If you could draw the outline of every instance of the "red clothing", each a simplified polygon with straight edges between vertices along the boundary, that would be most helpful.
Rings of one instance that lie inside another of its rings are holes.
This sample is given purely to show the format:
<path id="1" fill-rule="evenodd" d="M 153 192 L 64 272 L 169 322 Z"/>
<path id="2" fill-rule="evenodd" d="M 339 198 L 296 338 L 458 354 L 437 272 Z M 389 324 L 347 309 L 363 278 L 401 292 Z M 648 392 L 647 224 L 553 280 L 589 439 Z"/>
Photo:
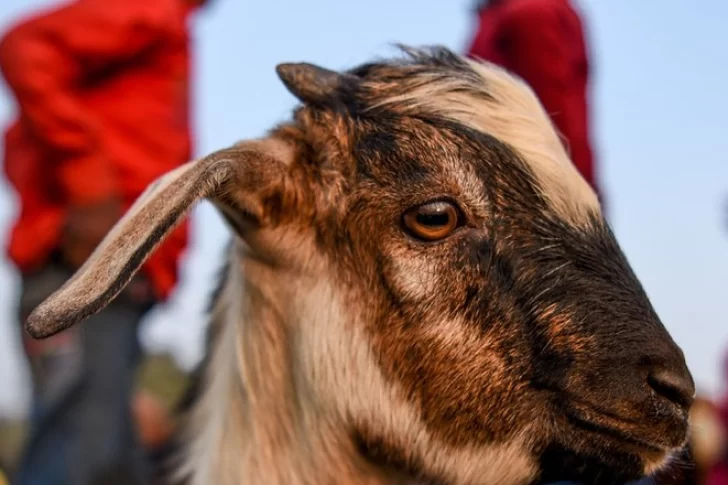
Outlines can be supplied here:
<path id="1" fill-rule="evenodd" d="M 708 472 L 708 476 L 706 478 L 705 485 L 728 485 L 728 464 L 721 462 Z"/>
<path id="2" fill-rule="evenodd" d="M 521 77 L 532 87 L 564 138 L 565 143 L 575 165 L 587 181 L 597 190 L 592 151 L 589 138 L 589 125 L 587 105 L 587 91 L 589 66 L 582 26 L 579 16 L 568 0 L 501 0 L 491 2 L 480 11 L 478 29 L 468 53 L 470 57 L 483 59 L 502 66 Z"/>
<path id="3" fill-rule="evenodd" d="M 19 117 L 5 133 L 5 173 L 20 197 L 20 216 L 13 228 L 8 249 L 11 260 L 24 272 L 43 264 L 57 245 L 69 204 L 87 204 L 117 195 L 127 208 L 155 178 L 189 160 L 192 152 L 188 110 L 190 69 L 187 20 L 190 9 L 185 0 L 78 0 L 19 23 L 0 40 L 0 68 L 18 104 Z M 144 267 L 159 297 L 164 299 L 176 285 L 178 260 L 187 243 L 187 225 L 185 221 L 153 254 Z"/>
<path id="4" fill-rule="evenodd" d="M 705 481 L 705 485 L 728 485 L 728 451 L 724 451 L 718 462 L 708 472 Z M 721 425 L 724 433 L 728 433 L 728 396 L 724 396 L 720 399 L 716 401 L 716 406 Z M 724 384 L 728 374 L 728 355 L 723 358 L 723 370 Z"/>

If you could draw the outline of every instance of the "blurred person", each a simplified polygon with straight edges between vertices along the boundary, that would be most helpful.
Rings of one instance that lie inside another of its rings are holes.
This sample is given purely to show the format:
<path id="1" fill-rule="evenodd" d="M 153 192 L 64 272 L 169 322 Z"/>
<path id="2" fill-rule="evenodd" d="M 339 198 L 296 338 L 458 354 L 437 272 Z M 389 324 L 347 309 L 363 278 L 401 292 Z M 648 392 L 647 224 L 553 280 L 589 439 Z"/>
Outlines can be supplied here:
<path id="1" fill-rule="evenodd" d="M 189 16 L 206 0 L 78 0 L 44 11 L 13 25 L 0 41 L 0 69 L 18 107 L 18 116 L 5 133 L 4 169 L 20 200 L 20 213 L 9 238 L 8 255 L 23 276 L 19 315 L 22 322 L 36 305 L 60 287 L 86 259 L 121 215 L 155 178 L 191 159 L 190 98 L 190 51 Z M 177 283 L 179 259 L 187 244 L 187 223 L 182 223 L 148 261 L 143 272 L 116 302 L 84 325 L 39 342 L 23 336 L 33 382 L 31 427 L 16 481 L 18 485 L 75 484 L 99 483 L 103 476 L 129 476 L 127 483 L 146 483 L 150 472 L 136 433 L 132 409 L 132 388 L 141 354 L 137 334 L 139 321 L 154 305 L 167 299 Z"/>
<path id="2" fill-rule="evenodd" d="M 577 169 L 603 200 L 597 177 L 590 136 L 588 92 L 590 69 L 588 52 L 580 16 L 569 0 L 482 0 L 476 5 L 477 27 L 467 51 L 469 57 L 493 62 L 520 76 L 530 85 L 552 118 Z"/>
<path id="3" fill-rule="evenodd" d="M 724 385 L 723 394 L 717 402 L 715 407 L 721 440 L 721 446 L 717 457 L 710 464 L 710 469 L 706 472 L 707 476 L 705 481 L 706 485 L 728 485 L 728 390 Z M 724 382 L 728 382 L 728 356 L 723 361 L 723 378 Z"/>
<path id="4" fill-rule="evenodd" d="M 683 485 L 692 484 L 706 485 L 712 469 L 724 458 L 726 450 L 726 431 L 721 420 L 719 409 L 715 402 L 707 397 L 698 395 L 690 411 L 691 416 L 690 459 L 691 467 L 682 467 L 692 474 L 692 481 L 683 481 Z"/>
<path id="5" fill-rule="evenodd" d="M 728 456 L 722 456 L 720 460 L 708 471 L 707 477 L 705 481 L 705 485 L 728 485 Z"/>

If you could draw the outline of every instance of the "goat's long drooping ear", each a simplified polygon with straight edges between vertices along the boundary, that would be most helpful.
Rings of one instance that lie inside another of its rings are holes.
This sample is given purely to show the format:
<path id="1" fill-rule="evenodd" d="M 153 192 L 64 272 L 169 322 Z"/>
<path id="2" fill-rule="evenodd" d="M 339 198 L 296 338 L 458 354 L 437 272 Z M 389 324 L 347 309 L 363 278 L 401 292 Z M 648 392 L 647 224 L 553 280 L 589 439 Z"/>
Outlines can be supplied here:
<path id="1" fill-rule="evenodd" d="M 257 150 L 238 147 L 218 152 L 198 161 L 191 162 L 159 178 L 144 192 L 103 240 L 83 266 L 58 290 L 32 312 L 26 323 L 26 330 L 35 338 L 45 338 L 73 325 L 104 308 L 112 299 L 118 295 L 156 247 L 187 213 L 194 203 L 203 198 L 208 198 L 219 207 L 231 213 L 243 213 L 256 217 L 255 209 L 260 206 L 254 194 L 258 187 L 265 186 L 264 180 L 270 176 L 281 176 L 282 164 L 279 160 Z"/>
<path id="2" fill-rule="evenodd" d="M 302 102 L 316 104 L 324 104 L 335 98 L 340 88 L 347 84 L 355 83 L 359 80 L 356 76 L 346 73 L 340 73 L 307 63 L 288 63 L 278 65 L 276 69 L 278 75 L 288 90 Z"/>

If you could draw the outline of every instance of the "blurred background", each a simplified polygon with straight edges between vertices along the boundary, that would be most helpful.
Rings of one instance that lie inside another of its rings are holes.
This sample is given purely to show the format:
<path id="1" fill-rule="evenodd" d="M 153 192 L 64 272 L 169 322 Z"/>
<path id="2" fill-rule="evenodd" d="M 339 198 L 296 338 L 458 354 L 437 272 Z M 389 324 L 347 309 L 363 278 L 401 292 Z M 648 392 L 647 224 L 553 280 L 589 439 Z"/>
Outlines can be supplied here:
<path id="1" fill-rule="evenodd" d="M 728 29 L 728 3 L 718 0 L 683 2 L 676 0 L 581 0 L 575 3 L 583 15 L 591 61 L 590 113 L 597 174 L 615 232 L 664 323 L 684 352 L 701 394 L 718 399 L 724 391 L 723 359 L 728 341 L 727 279 L 728 271 L 728 218 L 726 214 L 728 186 Z M 194 155 L 202 155 L 241 139 L 253 137 L 287 117 L 295 102 L 276 77 L 274 66 L 283 61 L 309 61 L 333 68 L 345 68 L 394 51 L 389 43 L 440 44 L 465 53 L 477 26 L 472 1 L 390 0 L 347 1 L 324 0 L 263 2 L 236 0 L 216 0 L 191 23 L 193 41 L 193 109 Z M 146 316 L 140 334 L 144 350 L 183 372 L 191 370 L 203 355 L 206 303 L 218 271 L 227 232 L 212 207 L 203 204 L 194 209 L 190 245 L 182 260 L 181 281 L 170 300 Z M 0 420 L 17 421 L 25 418 L 30 400 L 29 373 L 22 355 L 16 311 L 19 276 L 2 253 L 0 261 Z M 18 17 L 57 3 L 53 0 L 3 0 L 0 6 L 0 31 L 5 31 Z M 3 246 L 17 213 L 17 199 L 9 185 L 0 177 L 0 242 Z M 5 88 L 0 91 L 0 125 L 7 126 L 16 113 L 12 97 Z"/>

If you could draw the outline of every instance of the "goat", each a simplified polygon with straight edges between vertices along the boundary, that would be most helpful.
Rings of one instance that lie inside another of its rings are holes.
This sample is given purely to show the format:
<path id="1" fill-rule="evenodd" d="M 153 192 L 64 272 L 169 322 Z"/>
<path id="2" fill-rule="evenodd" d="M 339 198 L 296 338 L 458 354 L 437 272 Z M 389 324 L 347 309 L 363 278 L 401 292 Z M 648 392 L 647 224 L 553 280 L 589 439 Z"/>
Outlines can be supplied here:
<path id="1" fill-rule="evenodd" d="M 180 473 L 192 484 L 377 484 L 413 483 L 514 485 L 562 478 L 609 484 L 634 479 L 664 467 L 685 444 L 694 384 L 682 353 L 663 326 L 603 216 L 597 197 L 574 167 L 546 113 L 527 84 L 496 66 L 460 57 L 444 47 L 403 48 L 404 55 L 337 72 L 306 63 L 278 65 L 277 72 L 285 87 L 301 101 L 291 120 L 272 128 L 264 138 L 240 142 L 168 173 L 149 187 L 68 283 L 36 309 L 25 326 L 36 339 L 52 335 L 99 311 L 122 289 L 150 253 L 196 201 L 206 197 L 217 206 L 234 234 L 225 277 L 212 313 L 213 339 L 203 385 L 186 430 L 189 439 Z"/>

